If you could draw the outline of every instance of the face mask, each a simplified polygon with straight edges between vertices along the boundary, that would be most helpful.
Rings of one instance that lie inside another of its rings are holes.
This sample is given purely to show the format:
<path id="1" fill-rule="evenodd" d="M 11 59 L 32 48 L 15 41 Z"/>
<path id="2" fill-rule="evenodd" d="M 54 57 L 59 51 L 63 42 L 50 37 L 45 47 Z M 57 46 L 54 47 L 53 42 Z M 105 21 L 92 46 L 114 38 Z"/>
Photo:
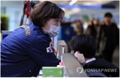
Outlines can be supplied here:
<path id="1" fill-rule="evenodd" d="M 53 25 L 51 25 L 49 30 L 45 30 L 44 28 L 44 33 L 49 34 L 50 37 L 53 37 L 57 36 L 60 30 L 60 27 Z"/>

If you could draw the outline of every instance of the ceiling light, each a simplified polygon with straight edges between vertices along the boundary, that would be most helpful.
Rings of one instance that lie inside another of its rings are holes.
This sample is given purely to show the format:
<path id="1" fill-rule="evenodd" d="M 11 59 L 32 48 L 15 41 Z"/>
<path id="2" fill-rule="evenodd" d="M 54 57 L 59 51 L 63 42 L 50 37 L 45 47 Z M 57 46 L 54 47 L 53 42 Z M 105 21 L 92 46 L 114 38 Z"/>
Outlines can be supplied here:
<path id="1" fill-rule="evenodd" d="M 73 0 L 68 4 L 71 5 L 72 5 L 77 2 L 77 0 Z"/>

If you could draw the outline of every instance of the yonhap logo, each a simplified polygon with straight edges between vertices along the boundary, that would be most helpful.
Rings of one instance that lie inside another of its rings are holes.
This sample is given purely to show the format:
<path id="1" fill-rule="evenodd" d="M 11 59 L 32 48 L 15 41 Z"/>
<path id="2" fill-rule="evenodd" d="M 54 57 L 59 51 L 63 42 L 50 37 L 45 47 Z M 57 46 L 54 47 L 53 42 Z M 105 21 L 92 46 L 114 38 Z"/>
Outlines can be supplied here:
<path id="1" fill-rule="evenodd" d="M 80 74 L 83 73 L 84 70 L 82 66 L 78 67 L 77 66 L 76 72 Z"/>
<path id="2" fill-rule="evenodd" d="M 90 68 L 86 69 L 82 69 L 84 68 L 81 66 L 76 68 L 76 72 L 80 74 L 84 72 L 112 72 L 110 73 L 114 72 L 118 72 L 117 71 L 116 69 L 88 69 Z"/>

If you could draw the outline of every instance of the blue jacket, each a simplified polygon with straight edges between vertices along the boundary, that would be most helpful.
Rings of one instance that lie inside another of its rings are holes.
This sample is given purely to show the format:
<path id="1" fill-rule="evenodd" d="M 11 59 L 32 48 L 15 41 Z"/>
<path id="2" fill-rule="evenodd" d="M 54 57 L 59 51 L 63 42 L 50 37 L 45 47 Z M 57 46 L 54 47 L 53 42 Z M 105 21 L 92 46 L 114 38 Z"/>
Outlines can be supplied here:
<path id="1" fill-rule="evenodd" d="M 48 34 L 44 34 L 44 33 L 40 31 L 39 27 L 36 26 L 32 23 L 22 26 L 18 28 L 4 39 L 1 43 L 1 76 L 4 77 L 26 77 L 37 76 L 39 72 L 39 71 L 42 67 L 43 66 L 55 66 L 59 64 L 60 60 L 58 60 L 54 54 L 55 53 L 47 53 L 46 48 L 50 46 L 49 45 L 51 41 L 51 39 Z"/>

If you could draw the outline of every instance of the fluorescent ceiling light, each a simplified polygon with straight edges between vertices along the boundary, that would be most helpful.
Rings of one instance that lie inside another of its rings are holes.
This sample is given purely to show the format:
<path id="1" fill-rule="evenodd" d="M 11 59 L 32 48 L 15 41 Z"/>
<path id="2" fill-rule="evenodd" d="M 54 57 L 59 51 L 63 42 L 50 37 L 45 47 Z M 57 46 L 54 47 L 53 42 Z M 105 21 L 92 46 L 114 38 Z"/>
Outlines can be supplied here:
<path id="1" fill-rule="evenodd" d="M 111 2 L 109 1 L 90 1 L 88 2 L 84 2 L 81 4 L 86 5 L 92 5 L 105 4 Z"/>
<path id="2" fill-rule="evenodd" d="M 73 0 L 68 4 L 71 5 L 72 5 L 77 2 L 77 0 Z"/>

